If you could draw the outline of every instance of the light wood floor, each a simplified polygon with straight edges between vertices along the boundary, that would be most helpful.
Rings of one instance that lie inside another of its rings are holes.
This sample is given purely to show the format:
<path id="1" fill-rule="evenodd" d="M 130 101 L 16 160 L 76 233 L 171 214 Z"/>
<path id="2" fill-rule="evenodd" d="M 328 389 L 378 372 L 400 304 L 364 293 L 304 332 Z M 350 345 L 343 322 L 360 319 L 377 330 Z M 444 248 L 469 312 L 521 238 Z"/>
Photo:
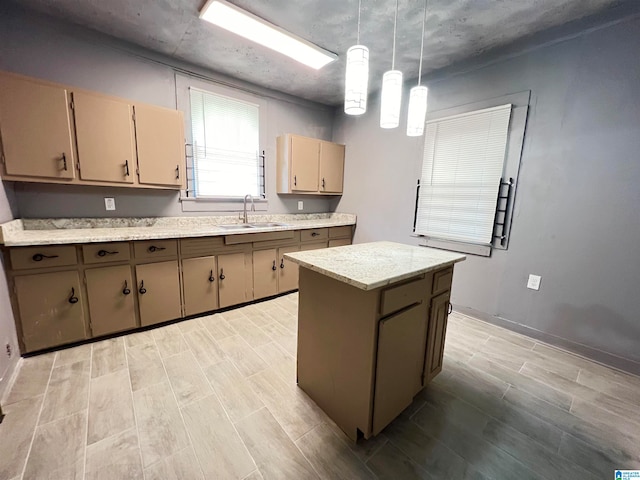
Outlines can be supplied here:
<path id="1" fill-rule="evenodd" d="M 248 307 L 24 360 L 14 385 L 3 402 L 6 418 L 0 426 L 0 479 L 192 479 L 328 478 L 459 479 L 612 479 L 614 468 L 640 468 L 640 379 L 601 366 L 502 329 L 455 313 L 450 317 L 444 370 L 381 435 L 357 445 L 353 445 L 295 384 L 295 365 L 297 294 L 291 295 Z"/>

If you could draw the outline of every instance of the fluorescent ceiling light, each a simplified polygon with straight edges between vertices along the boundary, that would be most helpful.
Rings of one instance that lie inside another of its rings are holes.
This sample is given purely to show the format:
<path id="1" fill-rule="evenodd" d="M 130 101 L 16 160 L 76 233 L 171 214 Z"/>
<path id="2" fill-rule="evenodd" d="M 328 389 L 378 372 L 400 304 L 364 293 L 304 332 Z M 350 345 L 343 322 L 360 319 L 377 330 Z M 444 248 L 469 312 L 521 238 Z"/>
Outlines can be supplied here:
<path id="1" fill-rule="evenodd" d="M 323 49 L 272 24 L 223 0 L 208 0 L 200 12 L 200 18 L 227 30 L 285 55 L 297 61 L 315 69 L 319 69 L 338 58 L 336 54 Z"/>

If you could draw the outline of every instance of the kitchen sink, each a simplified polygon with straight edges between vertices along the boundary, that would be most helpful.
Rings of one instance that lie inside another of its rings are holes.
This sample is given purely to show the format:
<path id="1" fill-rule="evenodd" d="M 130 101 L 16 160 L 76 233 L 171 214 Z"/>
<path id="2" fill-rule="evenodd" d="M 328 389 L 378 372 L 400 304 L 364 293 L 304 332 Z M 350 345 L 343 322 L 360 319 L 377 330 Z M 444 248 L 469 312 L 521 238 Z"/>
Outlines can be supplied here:
<path id="1" fill-rule="evenodd" d="M 255 227 L 272 227 L 287 226 L 289 225 L 285 223 L 269 222 L 256 222 L 249 224 Z"/>
<path id="2" fill-rule="evenodd" d="M 225 229 L 231 230 L 234 229 L 249 229 L 256 228 L 254 225 L 250 224 L 228 224 L 224 225 L 218 225 L 218 227 Z"/>

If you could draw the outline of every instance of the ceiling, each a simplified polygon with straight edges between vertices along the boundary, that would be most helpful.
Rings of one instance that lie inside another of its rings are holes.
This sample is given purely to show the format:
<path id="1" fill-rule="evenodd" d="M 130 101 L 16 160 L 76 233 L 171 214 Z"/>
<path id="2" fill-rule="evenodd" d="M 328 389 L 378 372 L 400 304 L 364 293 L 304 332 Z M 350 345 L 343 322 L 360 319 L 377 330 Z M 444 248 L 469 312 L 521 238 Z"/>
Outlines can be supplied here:
<path id="1" fill-rule="evenodd" d="M 198 13 L 205 0 L 20 0 L 21 6 L 63 19 L 164 54 L 265 87 L 329 105 L 339 105 L 343 100 L 345 59 L 347 49 L 356 42 L 358 0 L 230 0 L 236 5 L 339 55 L 338 60 L 318 71 L 313 70 L 277 53 L 255 44 L 199 19 Z M 535 33 L 601 12 L 624 2 L 624 0 L 429 0 L 423 61 L 423 75 Z M 391 0 L 362 0 L 361 43 L 370 48 L 370 90 L 379 90 L 383 71 L 390 70 L 395 2 Z M 423 0 L 399 0 L 396 55 L 396 68 L 404 72 L 405 79 L 417 78 L 423 10 Z"/>

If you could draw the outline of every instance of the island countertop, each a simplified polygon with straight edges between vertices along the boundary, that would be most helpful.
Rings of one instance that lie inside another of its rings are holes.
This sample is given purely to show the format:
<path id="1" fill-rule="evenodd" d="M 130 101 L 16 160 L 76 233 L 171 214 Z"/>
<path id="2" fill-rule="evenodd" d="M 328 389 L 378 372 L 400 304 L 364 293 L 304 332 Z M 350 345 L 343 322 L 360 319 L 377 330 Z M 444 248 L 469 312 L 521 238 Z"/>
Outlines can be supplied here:
<path id="1" fill-rule="evenodd" d="M 350 245 L 325 249 L 286 253 L 285 257 L 301 266 L 364 290 L 371 290 L 441 268 L 465 260 L 466 256 L 461 254 L 425 247 L 412 246 L 393 242 L 382 241 L 378 242 Z"/>

